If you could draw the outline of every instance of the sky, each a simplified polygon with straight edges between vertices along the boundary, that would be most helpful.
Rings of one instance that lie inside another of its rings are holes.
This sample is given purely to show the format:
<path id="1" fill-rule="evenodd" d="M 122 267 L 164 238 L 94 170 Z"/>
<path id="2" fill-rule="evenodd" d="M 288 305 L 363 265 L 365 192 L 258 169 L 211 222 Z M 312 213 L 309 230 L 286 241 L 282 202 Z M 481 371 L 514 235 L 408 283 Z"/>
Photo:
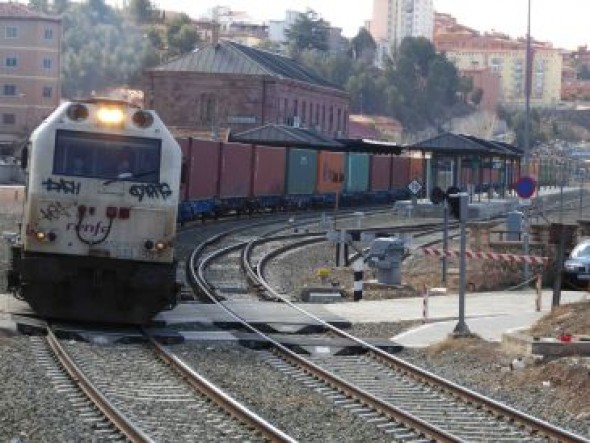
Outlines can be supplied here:
<path id="1" fill-rule="evenodd" d="M 308 8 L 313 9 L 334 26 L 343 28 L 343 34 L 347 37 L 353 37 L 365 21 L 372 17 L 373 0 L 184 0 L 151 0 L 158 8 L 182 11 L 195 18 L 207 15 L 208 10 L 217 5 L 227 6 L 234 10 L 247 12 L 252 19 L 257 21 L 282 20 L 287 9 L 304 11 Z M 567 49 L 576 49 L 578 45 L 590 44 L 590 0 L 531 0 L 531 35 L 538 40 L 553 42 L 554 46 Z M 513 37 L 525 36 L 527 31 L 527 10 L 528 0 L 434 0 L 434 7 L 437 12 L 449 13 L 457 18 L 460 23 L 480 31 L 494 30 L 505 33 Z M 112 0 L 113 4 L 122 0 Z"/>

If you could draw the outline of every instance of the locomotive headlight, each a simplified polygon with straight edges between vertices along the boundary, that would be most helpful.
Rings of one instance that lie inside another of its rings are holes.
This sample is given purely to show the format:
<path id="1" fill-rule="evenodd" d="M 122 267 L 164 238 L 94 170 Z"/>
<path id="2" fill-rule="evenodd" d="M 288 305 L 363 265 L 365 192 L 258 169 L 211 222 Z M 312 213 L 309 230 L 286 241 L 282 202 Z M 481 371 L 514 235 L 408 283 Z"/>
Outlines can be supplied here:
<path id="1" fill-rule="evenodd" d="M 132 115 L 132 120 L 135 125 L 140 128 L 148 128 L 153 124 L 154 120 L 153 115 L 148 112 L 143 110 L 139 110 Z"/>
<path id="2" fill-rule="evenodd" d="M 46 239 L 46 234 L 44 232 L 40 231 L 39 231 L 35 233 L 35 238 L 36 236 L 37 240 L 42 241 Z"/>
<path id="3" fill-rule="evenodd" d="M 66 113 L 69 118 L 74 121 L 80 122 L 87 119 L 89 115 L 89 111 L 87 107 L 83 104 L 79 103 L 75 103 L 70 105 L 67 109 Z"/>
<path id="4" fill-rule="evenodd" d="M 125 115 L 121 109 L 117 108 L 108 107 L 104 107 L 97 110 L 97 118 L 99 122 L 105 125 L 114 126 L 122 124 L 125 117 Z"/>
<path id="5" fill-rule="evenodd" d="M 157 241 L 155 245 L 155 249 L 158 251 L 163 251 L 165 248 L 166 250 L 167 245 L 164 241 Z"/>

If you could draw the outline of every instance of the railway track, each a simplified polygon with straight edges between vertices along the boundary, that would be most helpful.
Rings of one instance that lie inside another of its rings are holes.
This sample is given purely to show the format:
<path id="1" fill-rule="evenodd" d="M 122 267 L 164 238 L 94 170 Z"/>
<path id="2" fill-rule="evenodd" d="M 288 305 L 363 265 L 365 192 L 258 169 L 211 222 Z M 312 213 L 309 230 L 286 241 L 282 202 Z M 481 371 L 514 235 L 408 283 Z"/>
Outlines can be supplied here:
<path id="1" fill-rule="evenodd" d="M 92 423 L 96 434 L 101 440 L 145 442 L 160 441 L 266 441 L 293 442 L 291 438 L 237 402 L 186 365 L 148 334 L 146 342 L 123 345 L 105 346 L 80 342 L 60 340 L 48 326 L 46 341 L 39 337 L 31 338 L 37 359 L 44 365 L 53 383 L 61 393 L 69 397 L 73 407 L 77 408 L 85 421 Z"/>
<path id="2" fill-rule="evenodd" d="M 328 355 L 303 356 L 292 351 L 240 318 L 238 305 L 225 306 L 221 301 L 221 307 L 243 321 L 244 328 L 263 337 L 272 344 L 272 354 L 266 360 L 273 366 L 325 395 L 339 405 L 348 409 L 391 435 L 394 440 L 415 441 L 552 441 L 582 442 L 587 440 L 570 432 L 530 416 L 414 366 L 386 352 L 327 323 L 276 292 L 264 279 L 264 263 L 294 245 L 285 245 L 259 258 L 255 264 L 250 263 L 252 252 L 242 254 L 250 264 L 249 277 L 275 300 L 279 300 L 309 319 L 313 324 L 322 324 L 326 331 L 360 345 L 364 350 L 363 354 L 347 357 Z M 193 268 L 191 279 L 214 299 L 215 295 L 209 289 L 202 273 Z M 269 239 L 257 239 L 249 245 L 263 243 Z"/>

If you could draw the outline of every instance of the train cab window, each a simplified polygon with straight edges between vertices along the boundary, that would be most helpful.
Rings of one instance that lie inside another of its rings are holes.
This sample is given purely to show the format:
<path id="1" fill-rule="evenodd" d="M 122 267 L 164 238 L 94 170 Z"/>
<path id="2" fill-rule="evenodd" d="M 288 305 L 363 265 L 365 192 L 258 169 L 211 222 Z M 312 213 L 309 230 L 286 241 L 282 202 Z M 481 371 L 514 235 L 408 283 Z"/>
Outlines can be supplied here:
<path id="1" fill-rule="evenodd" d="M 149 183 L 159 183 L 160 177 L 161 140 L 155 139 L 107 134 L 88 133 L 77 131 L 58 130 L 56 136 L 53 169 L 53 174 L 111 180 L 126 180 Z"/>

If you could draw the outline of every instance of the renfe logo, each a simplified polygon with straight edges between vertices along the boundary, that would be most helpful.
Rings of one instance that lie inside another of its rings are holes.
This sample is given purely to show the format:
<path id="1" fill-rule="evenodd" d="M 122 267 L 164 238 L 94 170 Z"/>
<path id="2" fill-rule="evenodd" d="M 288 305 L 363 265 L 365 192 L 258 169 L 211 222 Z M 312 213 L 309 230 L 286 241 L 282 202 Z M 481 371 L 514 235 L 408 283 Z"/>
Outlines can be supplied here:
<path id="1" fill-rule="evenodd" d="M 88 233 L 92 234 L 94 236 L 101 234 L 105 234 L 108 230 L 108 226 L 103 225 L 101 221 L 94 224 L 86 223 L 82 223 L 79 228 L 79 232 Z M 77 223 L 68 223 L 66 227 L 66 231 L 76 230 Z"/>

